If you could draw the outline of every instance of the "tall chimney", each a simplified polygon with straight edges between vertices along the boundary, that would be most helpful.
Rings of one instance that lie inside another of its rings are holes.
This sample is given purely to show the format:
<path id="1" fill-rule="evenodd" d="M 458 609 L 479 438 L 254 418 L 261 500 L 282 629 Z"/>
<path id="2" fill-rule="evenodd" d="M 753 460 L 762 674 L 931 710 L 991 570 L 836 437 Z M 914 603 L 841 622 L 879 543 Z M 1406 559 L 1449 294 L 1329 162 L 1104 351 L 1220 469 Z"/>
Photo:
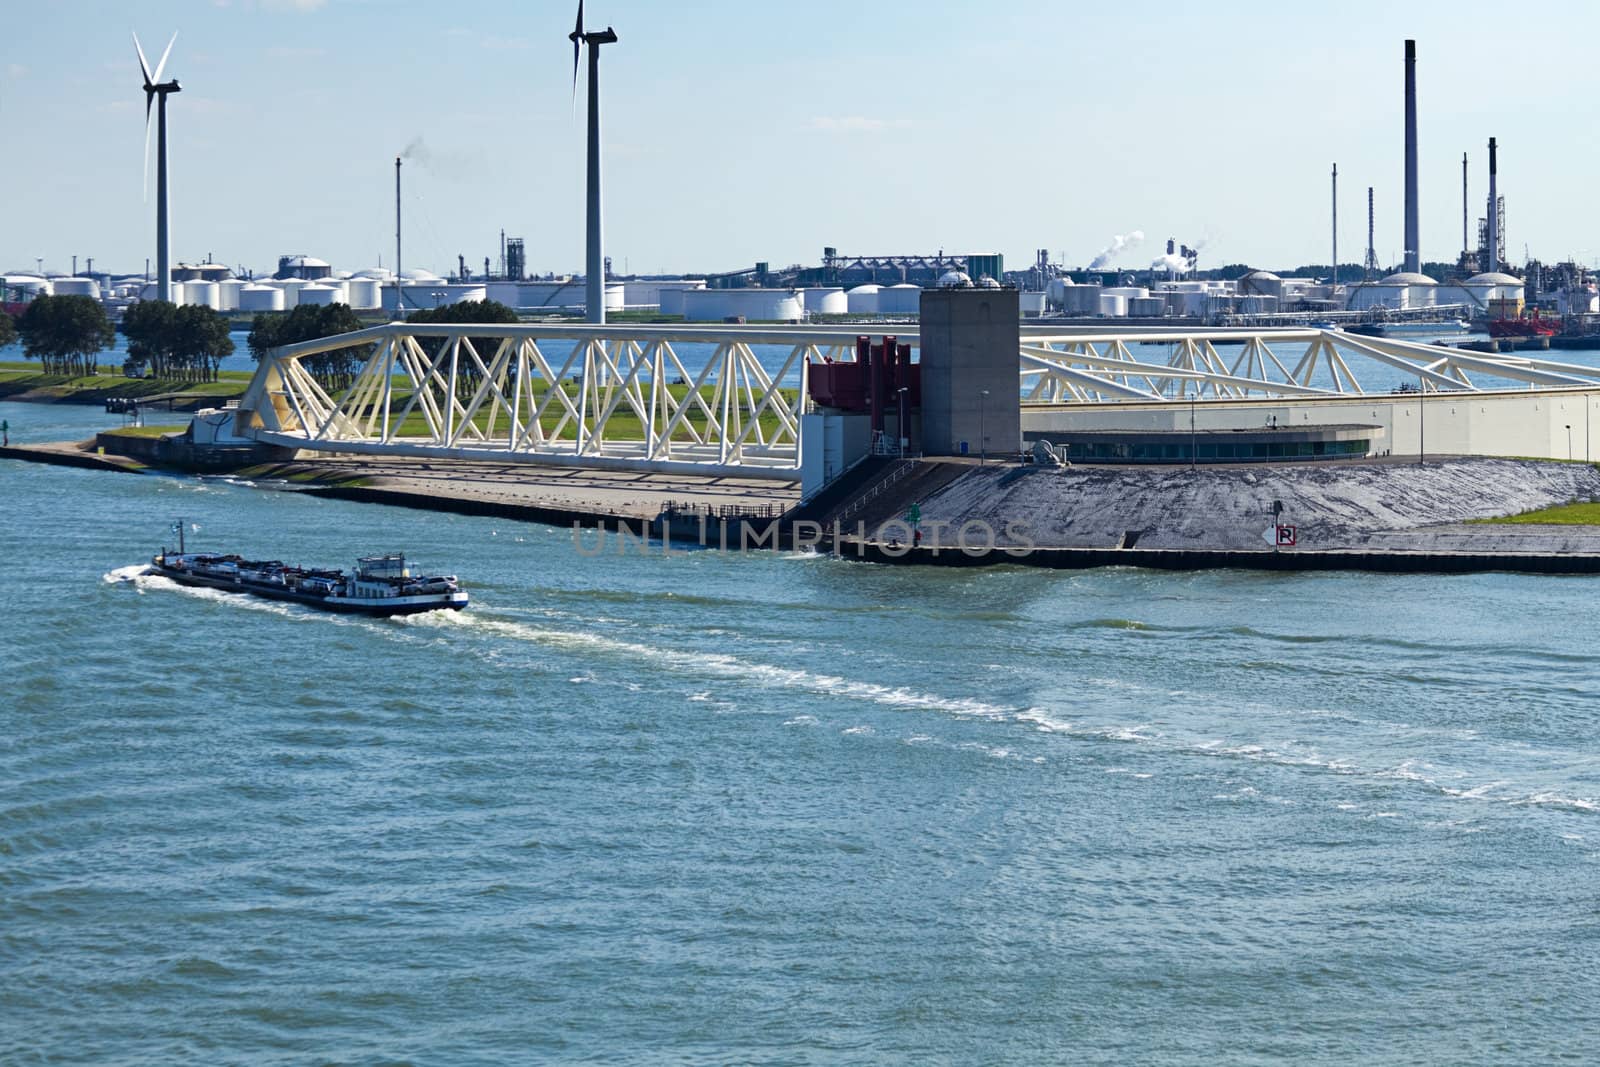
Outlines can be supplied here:
<path id="1" fill-rule="evenodd" d="M 1363 281 L 1370 280 L 1376 264 L 1376 259 L 1374 239 L 1374 188 L 1369 185 L 1367 196 L 1367 209 L 1368 218 L 1366 255 L 1364 260 Z"/>
<path id="2" fill-rule="evenodd" d="M 1499 270 L 1500 257 L 1498 224 L 1499 220 L 1497 206 L 1497 157 L 1496 138 L 1491 137 L 1488 144 L 1489 156 L 1488 227 L 1488 271 L 1494 272 Z"/>
<path id="3" fill-rule="evenodd" d="M 398 299 L 401 269 L 401 157 L 397 156 L 395 162 L 396 173 L 395 180 L 396 192 L 395 196 L 396 230 L 396 244 L 395 271 L 397 291 L 397 298 L 396 311 L 400 310 Z"/>
<path id="4" fill-rule="evenodd" d="M 1337 207 L 1338 203 L 1337 194 L 1337 164 L 1333 163 L 1332 169 L 1332 288 L 1337 289 L 1338 273 L 1338 251 L 1337 232 L 1338 226 Z"/>
<path id="5" fill-rule="evenodd" d="M 1405 42 L 1405 150 L 1404 271 L 1420 273 L 1417 138 L 1415 66 L 1416 58 L 1415 41 L 1408 38 Z"/>
<path id="6" fill-rule="evenodd" d="M 1468 155 L 1464 151 L 1462 162 L 1463 186 L 1463 209 L 1462 222 L 1463 228 L 1462 251 L 1464 258 L 1470 251 L 1468 223 L 1469 217 L 1468 172 Z"/>

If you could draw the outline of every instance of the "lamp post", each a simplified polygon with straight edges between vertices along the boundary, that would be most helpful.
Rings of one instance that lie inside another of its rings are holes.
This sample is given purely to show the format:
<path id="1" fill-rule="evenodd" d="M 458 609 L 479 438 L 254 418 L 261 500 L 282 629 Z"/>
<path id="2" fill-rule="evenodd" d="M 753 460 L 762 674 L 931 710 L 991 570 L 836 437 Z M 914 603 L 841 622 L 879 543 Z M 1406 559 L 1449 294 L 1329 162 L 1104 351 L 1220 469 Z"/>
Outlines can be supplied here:
<path id="1" fill-rule="evenodd" d="M 980 465 L 986 465 L 986 445 L 985 417 L 986 399 L 990 392 L 986 389 L 980 391 Z"/>
<path id="2" fill-rule="evenodd" d="M 1198 389 L 1190 394 L 1191 406 L 1191 470 L 1197 469 L 1197 441 L 1195 409 Z"/>
<path id="3" fill-rule="evenodd" d="M 1569 462 L 1573 460 L 1572 435 L 1572 428 L 1570 424 L 1565 424 L 1569 455 Z"/>
<path id="4" fill-rule="evenodd" d="M 1419 466 L 1425 465 L 1425 396 L 1426 382 L 1419 378 L 1418 406 L 1419 422 Z"/>

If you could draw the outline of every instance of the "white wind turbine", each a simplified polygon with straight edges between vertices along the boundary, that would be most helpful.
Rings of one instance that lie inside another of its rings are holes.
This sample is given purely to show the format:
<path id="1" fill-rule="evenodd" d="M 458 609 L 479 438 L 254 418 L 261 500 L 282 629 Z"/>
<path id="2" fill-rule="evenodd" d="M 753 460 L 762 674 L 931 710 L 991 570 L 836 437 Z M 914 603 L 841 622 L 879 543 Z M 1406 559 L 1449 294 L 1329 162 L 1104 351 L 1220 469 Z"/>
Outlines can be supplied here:
<path id="1" fill-rule="evenodd" d="M 169 253 L 166 133 L 166 104 L 168 94 L 182 91 L 176 79 L 164 83 L 160 80 L 177 35 L 175 32 L 152 75 L 136 34 L 134 40 L 144 81 L 143 86 L 147 98 L 144 164 L 145 198 L 148 199 L 149 143 L 151 105 L 159 97 L 158 123 L 157 206 L 157 298 L 168 302 L 172 300 Z"/>

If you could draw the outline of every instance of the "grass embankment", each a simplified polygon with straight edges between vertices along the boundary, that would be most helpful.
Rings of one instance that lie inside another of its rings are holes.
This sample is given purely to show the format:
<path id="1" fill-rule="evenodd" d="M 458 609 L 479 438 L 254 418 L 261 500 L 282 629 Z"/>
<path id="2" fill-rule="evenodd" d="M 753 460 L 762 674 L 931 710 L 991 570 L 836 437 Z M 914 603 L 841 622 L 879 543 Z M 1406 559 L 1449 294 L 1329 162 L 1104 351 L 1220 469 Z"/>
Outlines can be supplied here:
<path id="1" fill-rule="evenodd" d="M 1600 503 L 1588 502 L 1574 502 L 1510 516 L 1471 520 L 1478 523 L 1491 524 L 1600 525 Z"/>
<path id="2" fill-rule="evenodd" d="M 37 364 L 21 362 L 0 362 L 0 398 L 27 395 L 28 399 L 75 403 L 99 404 L 114 398 L 133 399 L 180 394 L 191 397 L 222 401 L 242 395 L 251 377 L 251 372 L 223 371 L 216 382 L 199 382 L 169 379 L 135 379 L 112 373 L 77 376 L 44 374 Z"/>
<path id="3" fill-rule="evenodd" d="M 114 429 L 99 431 L 100 436 L 124 437 L 146 439 L 158 438 L 166 434 L 181 433 L 187 429 L 187 425 L 164 425 L 160 426 L 131 426 Z"/>

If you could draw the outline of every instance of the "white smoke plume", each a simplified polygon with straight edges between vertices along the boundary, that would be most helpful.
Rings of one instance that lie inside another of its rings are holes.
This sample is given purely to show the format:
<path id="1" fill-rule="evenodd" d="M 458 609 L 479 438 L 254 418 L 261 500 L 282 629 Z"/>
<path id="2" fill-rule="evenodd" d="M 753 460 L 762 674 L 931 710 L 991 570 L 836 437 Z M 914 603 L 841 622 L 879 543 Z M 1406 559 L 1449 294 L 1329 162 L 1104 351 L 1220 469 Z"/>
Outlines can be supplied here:
<path id="1" fill-rule="evenodd" d="M 403 150 L 400 154 L 403 159 L 412 160 L 421 164 L 426 165 L 432 161 L 433 154 L 420 135 L 413 139 Z"/>
<path id="2" fill-rule="evenodd" d="M 1174 253 L 1168 253 L 1152 261 L 1150 269 L 1158 271 L 1171 271 L 1179 273 L 1185 272 L 1188 268 L 1187 260 L 1181 255 Z"/>
<path id="3" fill-rule="evenodd" d="M 1136 246 L 1144 240 L 1144 233 L 1139 230 L 1135 230 L 1125 235 L 1114 235 L 1112 243 L 1095 256 L 1089 265 L 1089 269 L 1098 269 L 1107 265 L 1117 255 Z"/>

